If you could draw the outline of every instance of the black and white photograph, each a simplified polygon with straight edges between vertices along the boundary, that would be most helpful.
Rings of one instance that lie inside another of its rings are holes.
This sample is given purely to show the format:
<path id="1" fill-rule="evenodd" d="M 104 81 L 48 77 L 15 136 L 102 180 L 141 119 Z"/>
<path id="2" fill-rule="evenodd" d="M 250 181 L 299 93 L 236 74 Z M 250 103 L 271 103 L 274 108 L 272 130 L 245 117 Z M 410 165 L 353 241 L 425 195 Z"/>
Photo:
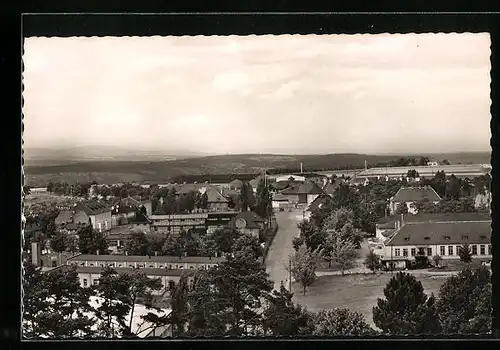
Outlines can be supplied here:
<path id="1" fill-rule="evenodd" d="M 22 339 L 165 339 L 208 337 L 260 338 L 486 335 L 492 334 L 491 223 L 490 34 L 484 33 L 382 34 L 148 36 L 32 37 L 24 38 L 22 82 L 23 86 L 22 289 Z"/>

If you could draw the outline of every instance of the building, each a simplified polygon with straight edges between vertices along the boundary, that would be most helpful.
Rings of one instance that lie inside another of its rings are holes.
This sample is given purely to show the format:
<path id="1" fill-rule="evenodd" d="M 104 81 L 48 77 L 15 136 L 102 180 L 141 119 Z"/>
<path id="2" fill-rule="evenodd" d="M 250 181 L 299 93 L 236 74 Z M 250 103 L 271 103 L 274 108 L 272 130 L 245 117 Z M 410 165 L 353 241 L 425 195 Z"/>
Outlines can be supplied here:
<path id="1" fill-rule="evenodd" d="M 224 212 L 229 210 L 229 202 L 216 187 L 212 186 L 207 186 L 205 192 L 207 194 L 208 200 L 208 208 L 209 212 Z"/>
<path id="2" fill-rule="evenodd" d="M 429 161 L 428 163 L 427 161 L 427 166 L 437 166 L 440 164 L 436 161 Z"/>
<path id="3" fill-rule="evenodd" d="M 287 196 L 284 195 L 280 193 L 275 193 L 277 194 L 273 194 L 272 199 L 272 206 L 274 210 L 284 209 L 288 209 L 290 204 L 288 199 Z"/>
<path id="4" fill-rule="evenodd" d="M 300 182 L 302 183 L 307 180 L 306 179 L 305 176 L 292 174 L 287 174 L 289 175 L 281 175 L 278 177 L 276 177 L 276 182 L 281 182 L 285 181 L 294 182 Z"/>
<path id="5" fill-rule="evenodd" d="M 206 233 L 212 233 L 219 229 L 223 229 L 229 227 L 231 220 L 239 213 L 236 211 L 229 211 L 225 212 L 209 212 L 206 221 Z"/>
<path id="6" fill-rule="evenodd" d="M 245 212 L 240 212 L 231 220 L 230 227 L 239 231 L 243 234 L 249 234 L 253 236 L 259 237 L 260 232 L 266 228 L 265 220 L 258 215 L 252 211 L 243 211 Z"/>
<path id="7" fill-rule="evenodd" d="M 459 259 L 459 247 L 467 243 L 470 247 L 474 258 L 491 259 L 491 220 L 472 220 L 482 216 L 474 217 L 476 213 L 463 213 L 468 215 L 462 215 L 450 214 L 447 220 L 440 219 L 438 214 L 431 220 L 427 217 L 421 217 L 420 220 L 414 218 L 410 221 L 403 221 L 385 243 L 383 263 L 387 266 L 395 268 L 407 268 L 414 261 L 416 255 L 422 255 L 431 258 L 435 255 L 439 255 L 443 259 Z"/>
<path id="8" fill-rule="evenodd" d="M 134 208 L 140 211 L 141 207 L 144 207 L 146 211 L 146 215 L 148 216 L 152 214 L 152 204 L 151 200 L 138 200 L 139 196 L 137 199 L 129 196 L 129 197 L 124 198 L 120 199 L 113 204 L 115 206 L 120 205 L 122 206 Z"/>
<path id="9" fill-rule="evenodd" d="M 324 193 L 332 197 L 335 191 L 344 180 L 341 178 L 335 178 L 330 180 L 324 185 L 323 190 Z"/>
<path id="10" fill-rule="evenodd" d="M 180 234 L 181 231 L 187 231 L 190 229 L 206 229 L 206 223 L 208 216 L 208 212 L 202 213 L 174 214 L 154 214 L 149 217 L 151 222 L 150 227 L 150 232 L 158 232 L 166 234 Z"/>
<path id="11" fill-rule="evenodd" d="M 423 200 L 427 200 L 434 204 L 438 204 L 441 199 L 440 197 L 431 186 L 415 187 L 406 187 L 402 186 L 398 191 L 390 200 L 389 206 L 391 215 L 396 213 L 400 205 L 404 205 L 408 208 L 408 212 L 416 215 L 417 211 L 412 204 L 419 202 Z"/>
<path id="12" fill-rule="evenodd" d="M 491 169 L 491 165 L 479 164 L 456 164 L 454 165 L 418 166 L 389 167 L 370 168 L 362 171 L 355 175 L 355 179 L 363 181 L 366 178 L 373 177 L 380 179 L 401 179 L 405 178 L 409 170 L 416 170 L 420 177 L 425 177 L 427 178 L 434 177 L 438 171 L 444 171 L 447 176 L 451 176 L 452 174 L 459 178 L 473 178 L 479 176 L 488 174 Z"/>
<path id="13" fill-rule="evenodd" d="M 314 201 L 320 194 L 323 194 L 323 191 L 315 182 L 306 181 L 298 185 L 293 186 L 281 191 L 281 194 L 286 196 L 291 203 L 302 204 L 308 205 Z"/>
<path id="14" fill-rule="evenodd" d="M 76 265 L 79 273 L 81 285 L 85 287 L 93 284 L 97 284 L 101 272 L 104 267 L 108 266 L 116 269 L 118 273 L 129 273 L 136 271 L 144 273 L 151 278 L 160 278 L 164 287 L 168 287 L 169 280 L 176 282 L 179 280 L 183 272 L 202 269 L 207 269 L 216 266 L 225 259 L 222 257 L 184 257 L 162 256 L 139 256 L 117 255 L 94 255 L 80 254 L 67 259 L 67 265 Z"/>
<path id="15" fill-rule="evenodd" d="M 73 223 L 90 224 L 95 230 L 104 231 L 111 229 L 112 218 L 111 217 L 111 210 L 105 203 L 94 200 L 89 200 L 75 204 L 72 210 Z"/>

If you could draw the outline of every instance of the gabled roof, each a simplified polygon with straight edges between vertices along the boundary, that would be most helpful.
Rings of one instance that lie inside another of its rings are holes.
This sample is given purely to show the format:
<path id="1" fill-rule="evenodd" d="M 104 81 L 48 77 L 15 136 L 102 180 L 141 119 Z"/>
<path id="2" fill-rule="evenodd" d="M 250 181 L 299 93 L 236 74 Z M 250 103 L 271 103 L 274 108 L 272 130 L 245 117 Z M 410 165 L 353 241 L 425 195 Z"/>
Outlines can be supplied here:
<path id="1" fill-rule="evenodd" d="M 324 193 L 328 194 L 329 195 L 333 195 L 338 186 L 342 183 L 342 179 L 335 179 L 331 181 L 333 182 L 328 182 L 323 188 Z"/>
<path id="2" fill-rule="evenodd" d="M 403 222 L 438 222 L 461 221 L 480 221 L 491 220 L 491 217 L 489 213 L 481 212 L 466 212 L 464 213 L 451 213 L 419 214 L 413 215 L 411 214 L 403 215 Z M 401 221 L 401 215 L 394 215 L 386 217 L 379 219 L 376 225 L 393 224 L 397 221 Z"/>
<path id="3" fill-rule="evenodd" d="M 259 175 L 253 179 L 249 181 L 249 183 L 253 189 L 256 189 L 260 182 L 263 178 L 263 176 L 261 175 Z"/>
<path id="4" fill-rule="evenodd" d="M 451 222 L 437 222 L 415 223 L 408 223 L 402 226 L 386 244 L 387 245 L 403 246 L 406 245 L 445 245 L 452 244 L 461 245 L 466 243 L 471 244 L 491 244 L 491 221 L 455 221 Z"/>
<path id="5" fill-rule="evenodd" d="M 252 211 L 245 211 L 239 213 L 234 217 L 231 220 L 231 224 L 234 229 L 237 220 L 239 219 L 243 219 L 247 222 L 246 228 L 253 229 L 257 229 L 261 227 L 257 223 L 266 221 L 254 212 Z"/>
<path id="6" fill-rule="evenodd" d="M 307 209 L 307 211 L 311 212 L 311 213 L 316 211 L 322 207 L 327 201 L 328 199 L 327 195 L 319 195 L 315 200 L 311 202 Z"/>
<path id="7" fill-rule="evenodd" d="M 432 202 L 439 201 L 441 200 L 440 196 L 437 194 L 431 186 L 425 186 L 423 187 L 401 187 L 391 200 L 394 202 L 417 202 L 422 200 L 427 199 Z"/>
<path id="8" fill-rule="evenodd" d="M 137 212 L 135 216 L 132 220 L 132 223 L 139 224 L 147 224 L 151 222 L 143 213 L 139 212 Z"/>
<path id="9" fill-rule="evenodd" d="M 304 183 L 300 184 L 300 185 L 297 190 L 298 195 L 299 194 L 310 194 L 308 195 L 317 194 L 322 194 L 324 193 L 322 189 L 316 183 L 309 181 L 305 181 Z"/>
<path id="10" fill-rule="evenodd" d="M 100 214 L 106 212 L 110 212 L 111 210 L 107 205 L 106 203 L 101 202 L 94 200 L 89 200 L 87 201 L 82 202 L 78 203 L 75 207 L 75 210 L 80 210 L 84 211 L 87 215 L 95 215 Z"/>
<path id="11" fill-rule="evenodd" d="M 70 210 L 64 210 L 60 212 L 56 218 L 57 221 L 63 223 L 69 223 L 73 222 L 73 212 Z"/>
<path id="12" fill-rule="evenodd" d="M 219 203 L 221 202 L 226 203 L 228 202 L 227 198 L 226 198 L 220 193 L 218 189 L 213 186 L 208 185 L 206 189 L 206 193 L 208 198 L 208 203 Z"/>
<path id="13" fill-rule="evenodd" d="M 73 261 L 100 261 L 123 262 L 148 262 L 171 263 L 216 263 L 220 262 L 225 259 L 221 257 L 194 257 L 184 256 L 180 257 L 176 256 L 143 256 L 121 255 L 98 255 L 84 254 L 80 254 L 67 259 Z"/>
<path id="14" fill-rule="evenodd" d="M 271 185 L 277 190 L 280 191 L 285 189 L 286 188 L 297 185 L 299 185 L 303 182 L 297 181 L 291 181 L 288 180 L 284 181 L 279 181 Z"/>
<path id="15" fill-rule="evenodd" d="M 272 198 L 273 201 L 288 201 L 288 197 L 287 197 L 284 195 L 280 193 L 277 193 L 273 195 Z"/>

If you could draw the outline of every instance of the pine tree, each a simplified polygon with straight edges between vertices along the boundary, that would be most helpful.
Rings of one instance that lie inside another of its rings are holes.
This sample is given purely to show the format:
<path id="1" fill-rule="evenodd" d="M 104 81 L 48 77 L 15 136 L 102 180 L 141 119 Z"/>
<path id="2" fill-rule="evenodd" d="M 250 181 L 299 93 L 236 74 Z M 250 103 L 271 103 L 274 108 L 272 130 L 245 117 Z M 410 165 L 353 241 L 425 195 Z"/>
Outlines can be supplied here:
<path id="1" fill-rule="evenodd" d="M 443 333 L 450 334 L 486 334 L 490 332 L 492 319 L 491 313 L 492 309 L 491 302 L 491 275 L 489 271 L 485 266 L 474 270 L 470 268 L 466 268 L 456 275 L 449 277 L 441 287 L 438 296 L 438 300 L 436 304 L 440 317 Z"/>
<path id="2" fill-rule="evenodd" d="M 299 334 L 303 334 L 307 332 L 307 328 L 310 322 L 310 313 L 308 313 L 306 309 L 299 305 L 294 304 L 292 300 L 294 294 L 290 292 L 281 284 L 280 291 L 274 291 L 265 297 L 267 301 L 263 316 L 263 327 L 266 333 L 270 331 L 271 335 L 280 336 L 295 336 Z"/>
<path id="3" fill-rule="evenodd" d="M 400 272 L 389 281 L 384 290 L 385 299 L 378 298 L 377 305 L 373 309 L 373 320 L 376 326 L 388 334 L 435 334 L 440 332 L 440 327 L 439 320 L 434 303 L 435 301 L 434 296 L 427 297 L 420 281 L 410 274 Z"/>

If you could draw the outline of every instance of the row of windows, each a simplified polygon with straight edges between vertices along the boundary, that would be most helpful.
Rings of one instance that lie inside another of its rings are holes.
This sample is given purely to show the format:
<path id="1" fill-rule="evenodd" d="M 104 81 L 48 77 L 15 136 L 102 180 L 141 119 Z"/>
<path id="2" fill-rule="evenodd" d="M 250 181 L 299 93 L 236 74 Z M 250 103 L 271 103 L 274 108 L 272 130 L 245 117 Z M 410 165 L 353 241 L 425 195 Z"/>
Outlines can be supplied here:
<path id="1" fill-rule="evenodd" d="M 458 251 L 459 247 L 449 246 L 440 246 L 439 255 L 443 256 L 447 255 L 449 256 L 458 255 Z M 408 257 L 408 248 L 399 249 L 401 248 L 394 248 L 394 255 L 397 257 L 401 256 Z M 432 256 L 433 252 L 431 247 L 426 248 L 419 248 L 419 254 L 422 255 Z M 479 245 L 479 255 L 486 255 L 486 245 Z M 472 255 L 478 255 L 478 245 L 471 245 L 471 251 Z M 411 248 L 410 253 L 413 258 L 417 253 L 416 248 Z M 488 245 L 488 255 L 491 255 L 491 245 Z"/>
<path id="2" fill-rule="evenodd" d="M 84 267 L 84 266 L 95 267 L 103 267 L 107 266 L 111 267 L 124 268 L 128 267 L 129 268 L 154 268 L 177 269 L 183 269 L 185 265 L 181 264 L 160 264 L 156 266 L 153 264 L 139 263 L 137 264 L 131 263 L 127 265 L 126 263 L 95 263 L 95 264 L 91 262 L 86 265 L 85 262 L 81 262 L 77 265 Z M 215 264 L 209 264 L 205 265 L 199 265 L 198 268 L 201 269 L 206 269 L 206 267 L 215 266 Z M 189 269 L 193 269 L 197 268 L 193 265 L 189 265 Z M 78 264 L 75 262 L 71 263 L 74 264 Z"/>

